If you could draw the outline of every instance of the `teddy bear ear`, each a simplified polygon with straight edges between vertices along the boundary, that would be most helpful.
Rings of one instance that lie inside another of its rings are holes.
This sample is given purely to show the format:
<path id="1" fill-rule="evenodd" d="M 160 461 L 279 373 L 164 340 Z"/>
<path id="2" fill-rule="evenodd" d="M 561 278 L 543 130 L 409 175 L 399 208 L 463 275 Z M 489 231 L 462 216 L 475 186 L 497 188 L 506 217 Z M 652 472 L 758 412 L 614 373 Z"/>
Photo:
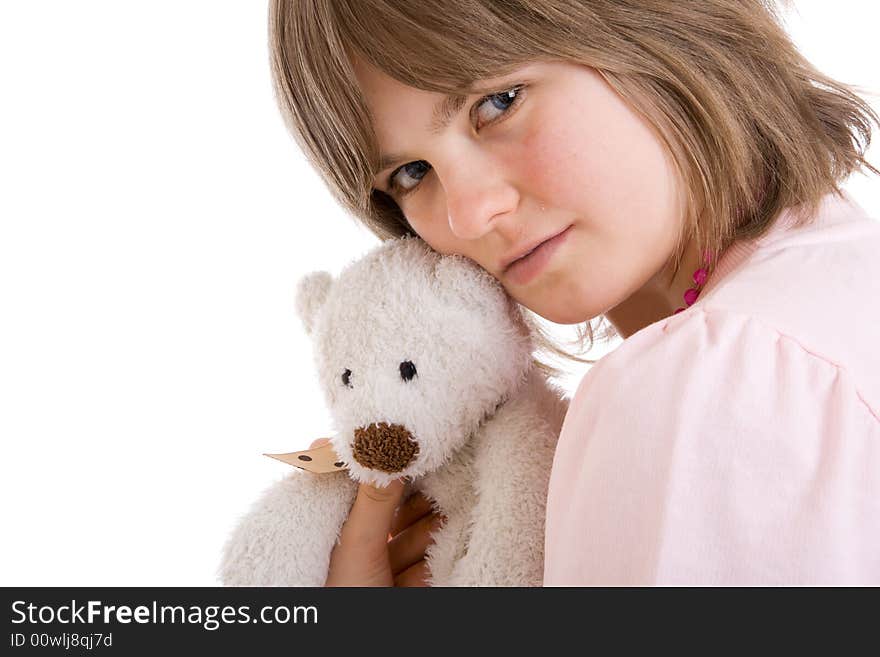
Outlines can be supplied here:
<path id="1" fill-rule="evenodd" d="M 443 255 L 437 259 L 434 269 L 435 279 L 446 289 L 468 299 L 480 299 L 485 293 L 488 281 L 485 279 L 492 279 L 489 275 L 472 261 L 462 255 Z"/>
<path id="2" fill-rule="evenodd" d="M 461 278 L 469 267 L 468 261 L 459 255 L 438 255 L 434 267 L 434 275 L 437 280 L 446 283 L 451 283 Z"/>
<path id="3" fill-rule="evenodd" d="M 311 334 L 314 327 L 314 322 L 318 312 L 325 302 L 333 282 L 332 274 L 325 271 L 317 271 L 304 276 L 298 283 L 295 296 L 295 302 L 296 310 L 303 324 L 307 334 Z"/>

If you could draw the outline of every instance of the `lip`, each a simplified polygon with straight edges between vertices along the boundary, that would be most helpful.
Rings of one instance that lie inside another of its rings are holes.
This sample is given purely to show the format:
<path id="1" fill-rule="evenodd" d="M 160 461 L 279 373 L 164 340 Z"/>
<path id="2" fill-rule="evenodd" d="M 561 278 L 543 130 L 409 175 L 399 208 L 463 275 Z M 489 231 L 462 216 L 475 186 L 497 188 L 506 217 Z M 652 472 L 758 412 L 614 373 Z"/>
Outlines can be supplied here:
<path id="1" fill-rule="evenodd" d="M 533 248 L 524 255 L 508 263 L 501 273 L 512 282 L 518 285 L 525 285 L 540 273 L 549 262 L 552 256 L 568 237 L 573 224 L 561 231 L 546 238 L 542 241 L 537 243 Z"/>

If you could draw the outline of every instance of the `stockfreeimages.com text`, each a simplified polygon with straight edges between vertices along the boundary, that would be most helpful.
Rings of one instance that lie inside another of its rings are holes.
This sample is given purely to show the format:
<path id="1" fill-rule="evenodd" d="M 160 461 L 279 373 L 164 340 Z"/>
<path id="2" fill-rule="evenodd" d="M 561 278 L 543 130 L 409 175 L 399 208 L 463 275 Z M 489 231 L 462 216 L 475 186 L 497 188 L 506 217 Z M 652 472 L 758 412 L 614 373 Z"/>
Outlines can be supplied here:
<path id="1" fill-rule="evenodd" d="M 250 607 L 246 605 L 237 607 L 232 606 L 160 605 L 154 600 L 150 606 L 106 605 L 102 601 L 92 600 L 82 603 L 73 600 L 68 604 L 56 606 L 47 605 L 39 606 L 19 600 L 12 603 L 13 623 L 47 624 L 52 623 L 70 624 L 115 623 L 127 624 L 133 622 L 145 624 L 160 623 L 200 624 L 207 630 L 216 630 L 223 624 L 262 622 L 267 624 L 306 623 L 318 623 L 317 607 L 312 606 L 264 606 L 252 617 Z"/>

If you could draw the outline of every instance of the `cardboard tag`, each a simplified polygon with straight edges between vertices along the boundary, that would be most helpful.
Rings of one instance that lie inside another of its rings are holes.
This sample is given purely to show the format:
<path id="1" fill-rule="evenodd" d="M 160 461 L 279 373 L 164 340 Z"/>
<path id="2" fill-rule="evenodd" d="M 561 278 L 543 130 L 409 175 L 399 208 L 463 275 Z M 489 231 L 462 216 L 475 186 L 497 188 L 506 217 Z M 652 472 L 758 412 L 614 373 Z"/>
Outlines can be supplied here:
<path id="1" fill-rule="evenodd" d="M 331 443 L 328 442 L 320 446 L 311 449 L 287 453 L 275 454 L 264 453 L 264 455 L 273 458 L 302 469 L 315 473 L 325 473 L 334 472 L 346 469 L 344 464 L 333 449 Z"/>

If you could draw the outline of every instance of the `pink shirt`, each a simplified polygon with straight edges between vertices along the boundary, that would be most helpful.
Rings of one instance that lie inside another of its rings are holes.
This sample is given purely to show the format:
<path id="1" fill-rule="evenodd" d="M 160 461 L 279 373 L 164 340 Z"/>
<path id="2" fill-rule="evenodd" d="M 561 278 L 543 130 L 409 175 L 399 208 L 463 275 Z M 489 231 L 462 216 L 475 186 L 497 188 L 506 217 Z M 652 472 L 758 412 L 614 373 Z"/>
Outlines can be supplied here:
<path id="1" fill-rule="evenodd" d="M 550 479 L 546 525 L 544 585 L 880 585 L 880 224 L 851 200 L 828 195 L 813 225 L 792 229 L 790 212 L 781 213 L 770 232 L 757 240 L 736 243 L 724 253 L 696 303 L 687 310 L 644 327 L 593 366 L 578 386 L 562 427 Z"/>

